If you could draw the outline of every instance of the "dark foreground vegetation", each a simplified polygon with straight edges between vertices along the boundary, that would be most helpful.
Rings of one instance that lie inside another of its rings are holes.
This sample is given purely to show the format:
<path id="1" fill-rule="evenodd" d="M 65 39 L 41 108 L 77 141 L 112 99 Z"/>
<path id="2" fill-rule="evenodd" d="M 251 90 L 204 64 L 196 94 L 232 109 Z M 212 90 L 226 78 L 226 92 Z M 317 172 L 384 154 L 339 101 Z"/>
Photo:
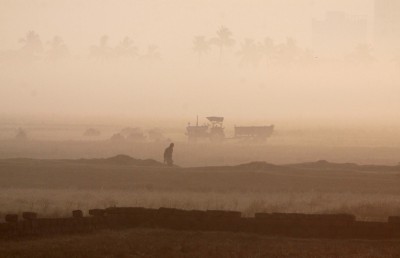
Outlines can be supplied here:
<path id="1" fill-rule="evenodd" d="M 254 217 L 242 217 L 242 213 L 235 211 L 213 210 L 202 211 L 198 210 L 186 210 L 166 208 L 150 209 L 139 207 L 111 207 L 106 209 L 93 209 L 89 211 L 90 217 L 84 217 L 82 210 L 74 210 L 70 218 L 38 218 L 37 213 L 27 212 L 22 213 L 23 221 L 19 220 L 18 214 L 7 214 L 5 217 L 6 223 L 0 223 L 0 239 L 7 239 L 29 237 L 39 237 L 51 235 L 82 233 L 93 232 L 106 229 L 150 228 L 158 228 L 188 231 L 210 231 L 243 232 L 274 236 L 303 238 L 338 239 L 400 239 L 400 216 L 389 217 L 386 222 L 369 222 L 357 221 L 354 215 L 348 214 L 311 214 L 289 213 L 256 213 Z"/>
<path id="2" fill-rule="evenodd" d="M 251 258 L 264 257 L 333 257 L 370 258 L 374 257 L 385 258 L 400 257 L 400 241 L 396 240 L 390 241 L 335 240 L 303 240 L 284 238 L 274 238 L 258 235 L 238 233 L 208 232 L 189 232 L 155 229 L 132 229 L 117 231 L 103 231 L 91 234 L 64 236 L 36 239 L 29 239 L 14 241 L 0 241 L 0 257 L 5 258 L 21 258 L 25 257 L 34 258 L 68 258 L 72 257 L 77 258 L 106 258 L 160 257 L 164 258 L 173 257 L 209 257 L 214 258 L 235 257 Z"/>

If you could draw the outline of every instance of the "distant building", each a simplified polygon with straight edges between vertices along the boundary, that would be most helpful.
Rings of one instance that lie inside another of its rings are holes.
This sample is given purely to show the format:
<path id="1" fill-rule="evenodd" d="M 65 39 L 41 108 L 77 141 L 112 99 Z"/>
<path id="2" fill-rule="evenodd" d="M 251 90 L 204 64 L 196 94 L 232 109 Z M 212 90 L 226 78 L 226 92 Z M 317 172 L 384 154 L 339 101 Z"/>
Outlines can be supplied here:
<path id="1" fill-rule="evenodd" d="M 324 20 L 313 20 L 312 28 L 313 44 L 313 49 L 316 56 L 327 57 L 343 57 L 350 53 L 358 46 L 362 44 L 367 44 L 368 26 L 368 20 L 364 17 L 352 16 L 347 14 L 344 12 L 327 12 Z"/>
<path id="2" fill-rule="evenodd" d="M 400 51 L 400 0 L 375 0 L 375 26 L 374 24 L 375 42 L 376 48 L 381 52 L 393 53 L 398 54 Z"/>

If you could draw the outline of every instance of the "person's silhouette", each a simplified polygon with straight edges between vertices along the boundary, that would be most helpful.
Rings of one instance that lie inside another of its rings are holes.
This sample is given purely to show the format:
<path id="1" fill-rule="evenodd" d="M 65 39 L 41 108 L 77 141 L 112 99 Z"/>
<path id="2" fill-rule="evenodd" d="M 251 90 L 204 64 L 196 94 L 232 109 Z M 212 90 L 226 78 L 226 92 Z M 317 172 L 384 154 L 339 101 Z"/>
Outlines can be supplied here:
<path id="1" fill-rule="evenodd" d="M 173 166 L 173 162 L 172 155 L 173 153 L 174 143 L 172 143 L 169 145 L 170 146 L 166 148 L 164 152 L 164 163 L 168 165 L 169 166 Z"/>

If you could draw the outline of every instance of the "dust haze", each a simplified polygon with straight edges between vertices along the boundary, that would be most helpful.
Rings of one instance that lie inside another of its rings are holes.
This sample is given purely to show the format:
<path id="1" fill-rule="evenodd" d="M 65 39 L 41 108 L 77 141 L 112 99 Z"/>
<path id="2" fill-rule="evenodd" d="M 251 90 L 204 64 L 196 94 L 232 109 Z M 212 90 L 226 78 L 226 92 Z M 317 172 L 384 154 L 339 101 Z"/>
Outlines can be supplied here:
<path id="1" fill-rule="evenodd" d="M 0 0 L 0 174 L 5 180 L 0 181 L 0 215 L 30 211 L 47 218 L 69 217 L 72 210 L 82 210 L 85 217 L 89 209 L 120 207 L 171 208 L 189 210 L 237 210 L 247 218 L 259 213 L 353 214 L 360 221 L 386 223 L 388 216 L 399 216 L 400 108 L 400 5 L 398 0 L 99 0 Z M 164 149 L 172 146 L 166 159 Z"/>
<path id="2" fill-rule="evenodd" d="M 375 36 L 376 20 L 373 1 L 236 1 L 72 1 L 12 1 L 2 0 L 1 5 L 1 67 L 1 108 L 3 115 L 89 118 L 108 119 L 174 120 L 187 122 L 197 115 L 218 115 L 229 117 L 229 121 L 257 121 L 261 123 L 318 124 L 394 124 L 398 114 L 399 104 L 396 97 L 399 93 L 398 47 L 383 45 Z M 224 42 L 219 47 L 217 31 L 223 27 L 228 29 L 230 42 Z M 382 54 L 391 48 L 389 56 Z M 204 47 L 196 39 L 205 41 Z"/>
<path id="3" fill-rule="evenodd" d="M 20 128 L 30 131 L 30 139 L 47 140 L 81 140 L 83 131 L 93 127 L 97 130 L 105 131 L 99 139 L 107 139 L 125 127 L 139 128 L 143 130 L 163 130 L 166 139 L 185 141 L 185 128 L 188 123 L 194 124 L 198 115 L 201 124 L 207 123 L 206 116 L 225 116 L 224 126 L 228 137 L 233 135 L 234 126 L 260 126 L 275 125 L 275 136 L 270 139 L 271 144 L 364 146 L 371 147 L 396 146 L 399 142 L 398 128 L 399 62 L 398 34 L 399 20 L 393 11 L 399 5 L 392 1 L 278 1 L 147 1 L 12 1 L 2 0 L 1 4 L 0 81 L 2 130 L 1 139 L 12 139 Z M 372 161 L 397 162 L 389 159 Z M 45 131 L 46 126 L 58 128 Z M 320 156 L 306 158 L 314 159 L 325 158 Z M 268 157 L 254 157 L 263 160 Z"/>

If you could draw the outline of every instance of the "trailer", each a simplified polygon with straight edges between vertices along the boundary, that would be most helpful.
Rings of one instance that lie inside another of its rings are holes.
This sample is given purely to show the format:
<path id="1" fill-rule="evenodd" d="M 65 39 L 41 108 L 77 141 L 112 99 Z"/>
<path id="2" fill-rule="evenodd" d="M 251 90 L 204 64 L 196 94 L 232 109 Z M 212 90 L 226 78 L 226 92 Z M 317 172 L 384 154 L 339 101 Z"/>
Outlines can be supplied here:
<path id="1" fill-rule="evenodd" d="M 258 141 L 264 141 L 269 137 L 271 136 L 274 130 L 274 125 L 269 125 L 271 126 L 235 126 L 234 131 L 234 138 L 238 139 L 241 138 Z"/>
<path id="2" fill-rule="evenodd" d="M 224 117 L 215 116 L 211 116 L 206 119 L 210 122 L 199 126 L 198 118 L 197 119 L 196 125 L 191 125 L 189 122 L 186 128 L 186 133 L 189 142 L 196 142 L 199 140 L 209 140 L 213 142 L 221 142 L 225 140 L 231 140 L 240 139 L 259 142 L 264 141 L 271 136 L 274 130 L 274 125 L 264 126 L 234 126 L 234 136 L 230 138 L 226 138 L 225 135 L 223 123 L 224 121 Z"/>

